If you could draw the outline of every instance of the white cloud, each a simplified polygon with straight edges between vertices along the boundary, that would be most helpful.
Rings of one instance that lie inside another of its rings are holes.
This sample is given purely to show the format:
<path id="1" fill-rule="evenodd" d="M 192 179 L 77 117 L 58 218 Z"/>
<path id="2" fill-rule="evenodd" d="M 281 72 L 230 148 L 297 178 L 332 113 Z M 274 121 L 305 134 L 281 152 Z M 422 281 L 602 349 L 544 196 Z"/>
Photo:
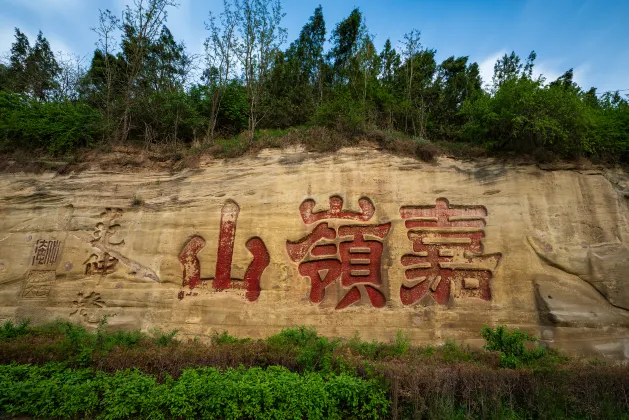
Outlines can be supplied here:
<path id="1" fill-rule="evenodd" d="M 542 75 L 546 84 L 552 82 L 565 73 L 571 67 L 565 67 L 563 58 L 556 60 L 545 60 L 534 63 L 533 78 L 537 78 Z M 493 76 L 494 66 L 497 60 L 508 52 L 503 49 L 488 56 L 479 62 L 479 68 L 481 76 L 483 80 L 483 85 L 486 89 L 491 85 Z M 574 68 L 574 81 L 581 87 L 585 89 L 589 89 L 588 80 L 588 75 L 591 71 L 591 64 L 586 62 Z M 522 61 L 525 62 L 525 57 L 521 57 Z"/>
<path id="2" fill-rule="evenodd" d="M 508 52 L 505 50 L 501 50 L 497 52 L 490 55 L 484 59 L 479 63 L 479 70 L 483 81 L 483 85 L 486 89 L 492 83 L 492 79 L 494 70 L 494 66 L 497 60 Z"/>
<path id="3" fill-rule="evenodd" d="M 582 89 L 587 90 L 592 86 L 589 83 L 589 74 L 591 70 L 591 63 L 585 62 L 577 66 L 574 70 L 574 80 Z"/>
<path id="4" fill-rule="evenodd" d="M 545 83 L 547 84 L 555 80 L 565 72 L 558 70 L 558 64 L 553 62 L 543 61 L 544 62 L 535 63 L 533 70 L 533 77 L 538 78 L 541 74 L 545 79 Z"/>

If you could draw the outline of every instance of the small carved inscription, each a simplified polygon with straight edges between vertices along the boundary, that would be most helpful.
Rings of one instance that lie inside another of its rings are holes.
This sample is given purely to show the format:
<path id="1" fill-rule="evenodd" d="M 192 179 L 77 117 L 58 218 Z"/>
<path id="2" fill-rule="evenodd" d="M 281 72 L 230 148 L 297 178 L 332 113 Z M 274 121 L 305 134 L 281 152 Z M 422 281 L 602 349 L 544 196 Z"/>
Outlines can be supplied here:
<path id="1" fill-rule="evenodd" d="M 110 254 L 106 252 L 102 252 L 100 256 L 95 253 L 90 256 L 84 263 L 85 267 L 85 275 L 89 275 L 89 276 L 97 274 L 102 276 L 113 273 L 117 264 L 118 264 L 118 259 L 109 255 Z"/>
<path id="2" fill-rule="evenodd" d="M 123 210 L 119 208 L 107 208 L 101 215 L 104 221 L 96 224 L 92 234 L 93 238 L 90 242 L 94 245 L 98 243 L 107 246 L 111 245 L 115 246 L 122 245 L 125 243 L 124 239 L 116 240 L 113 237 L 117 234 L 121 227 L 121 225 L 116 221 L 123 216 Z"/>
<path id="3" fill-rule="evenodd" d="M 73 311 L 68 315 L 73 316 L 77 316 L 90 323 L 98 322 L 98 317 L 95 310 L 100 309 L 107 306 L 104 300 L 102 299 L 100 294 L 92 291 L 87 295 L 82 292 L 77 293 L 77 299 L 73 303 Z"/>
<path id="4" fill-rule="evenodd" d="M 50 240 L 40 239 L 35 242 L 33 256 L 31 263 L 32 267 L 50 266 L 56 263 L 60 252 L 60 246 L 61 244 L 59 240 Z"/>
<path id="5" fill-rule="evenodd" d="M 30 270 L 24 284 L 21 296 L 22 299 L 35 300 L 44 300 L 48 298 L 51 289 L 54 285 L 56 280 L 56 274 L 54 270 Z"/>

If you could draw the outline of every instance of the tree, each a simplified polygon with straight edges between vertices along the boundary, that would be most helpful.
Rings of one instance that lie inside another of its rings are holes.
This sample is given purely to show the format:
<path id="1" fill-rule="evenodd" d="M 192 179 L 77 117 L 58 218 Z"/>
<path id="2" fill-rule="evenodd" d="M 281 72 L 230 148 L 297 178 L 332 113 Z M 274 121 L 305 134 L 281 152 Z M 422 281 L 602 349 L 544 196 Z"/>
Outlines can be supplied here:
<path id="1" fill-rule="evenodd" d="M 573 81 L 574 75 L 573 68 L 568 69 L 563 75 L 559 77 L 554 81 L 550 83 L 550 86 L 559 87 L 563 88 L 564 90 L 573 89 L 578 89 L 577 83 Z"/>
<path id="2" fill-rule="evenodd" d="M 391 86 L 394 80 L 395 72 L 400 65 L 401 61 L 400 56 L 392 46 L 390 39 L 386 39 L 383 49 L 380 55 L 380 60 L 382 68 L 380 74 L 382 82 L 387 86 Z"/>
<path id="3" fill-rule="evenodd" d="M 121 130 L 119 134 L 119 140 L 126 140 L 132 127 L 131 115 L 131 108 L 139 96 L 139 87 L 137 83 L 152 47 L 160 37 L 162 27 L 167 18 L 167 8 L 178 6 L 173 0 L 134 0 L 133 7 L 126 5 L 120 25 L 123 34 L 122 43 L 122 54 L 126 63 L 125 69 L 125 84 L 123 104 L 123 111 L 121 119 Z"/>
<path id="4" fill-rule="evenodd" d="M 114 84 L 118 79 L 121 74 L 116 58 L 112 53 L 115 42 L 114 33 L 120 25 L 120 20 L 107 9 L 103 11 L 99 9 L 99 26 L 91 29 L 98 35 L 96 47 L 90 70 L 93 81 L 100 78 L 100 91 L 105 93 L 103 99 L 106 119 L 105 121 L 107 128 L 106 132 L 111 132 L 112 124 L 112 115 Z M 98 71 L 99 74 L 93 74 Z"/>
<path id="5" fill-rule="evenodd" d="M 9 86 L 8 71 L 9 70 L 8 66 L 3 63 L 0 63 L 0 91 L 5 90 L 9 90 Z"/>
<path id="6" fill-rule="evenodd" d="M 381 67 L 380 72 L 380 79 L 382 87 L 379 97 L 379 99 L 383 106 L 387 117 L 387 126 L 389 130 L 393 129 L 393 115 L 394 109 L 397 99 L 395 89 L 395 79 L 396 73 L 401 64 L 401 58 L 394 48 L 393 49 L 389 38 L 385 42 L 382 52 L 380 54 L 379 59 Z"/>
<path id="7" fill-rule="evenodd" d="M 253 144 L 255 131 L 259 121 L 265 117 L 264 112 L 260 109 L 265 91 L 265 86 L 274 58 L 285 39 L 286 31 L 280 25 L 283 14 L 280 0 L 240 0 L 237 10 L 238 16 L 238 29 L 240 36 L 237 48 L 238 56 L 242 66 L 249 106 L 249 142 Z"/>
<path id="8" fill-rule="evenodd" d="M 434 113 L 433 117 L 437 125 L 434 132 L 441 137 L 450 138 L 454 138 L 460 128 L 464 124 L 464 120 L 460 113 L 461 108 L 465 100 L 473 100 L 481 93 L 481 83 L 480 72 L 477 63 L 467 64 L 468 57 L 460 57 L 456 58 L 452 56 L 443 61 L 439 67 L 436 83 L 439 90 L 439 100 Z"/>
<path id="9" fill-rule="evenodd" d="M 17 93 L 26 93 L 28 89 L 27 64 L 27 60 L 31 52 L 31 47 L 27 36 L 17 28 L 14 28 L 15 32 L 15 40 L 11 46 L 10 62 L 7 73 L 8 83 L 13 91 Z"/>
<path id="10" fill-rule="evenodd" d="M 292 44 L 287 53 L 288 59 L 295 59 L 299 63 L 300 75 L 300 81 L 316 87 L 318 94 L 319 103 L 323 97 L 323 74 L 322 74 L 324 62 L 323 51 L 326 31 L 324 18 L 321 5 L 319 5 L 302 29 L 299 36 L 298 40 Z"/>
<path id="11" fill-rule="evenodd" d="M 531 51 L 524 65 L 519 57 L 513 50 L 510 55 L 505 54 L 502 58 L 498 59 L 494 66 L 493 85 L 493 90 L 495 91 L 506 81 L 520 77 L 525 78 L 532 79 L 532 74 L 534 66 L 534 62 L 537 56 L 535 51 Z"/>
<path id="12" fill-rule="evenodd" d="M 79 99 L 79 95 L 81 82 L 86 72 L 84 66 L 84 59 L 76 54 L 66 54 L 60 53 L 57 60 L 59 71 L 56 78 L 56 87 L 53 92 L 52 96 L 54 101 L 75 101 Z"/>
<path id="13" fill-rule="evenodd" d="M 209 14 L 209 21 L 205 26 L 210 33 L 209 37 L 205 40 L 206 68 L 203 76 L 210 88 L 211 92 L 211 99 L 210 118 L 207 127 L 206 136 L 208 139 L 213 140 L 222 99 L 234 66 L 234 57 L 237 44 L 237 37 L 236 30 L 238 23 L 238 16 L 236 10 L 234 10 L 228 0 L 223 0 L 224 9 L 219 16 L 220 22 L 220 26 L 217 24 L 216 19 L 212 13 Z"/>
<path id="14" fill-rule="evenodd" d="M 47 40 L 43 35 L 41 31 L 39 31 L 34 47 L 31 50 L 26 62 L 26 71 L 30 91 L 34 97 L 42 101 L 47 99 L 50 91 L 58 86 L 56 78 L 60 71 L 60 68 L 56 60 Z"/>
<path id="15" fill-rule="evenodd" d="M 155 92 L 170 92 L 184 88 L 192 59 L 186 54 L 185 45 L 181 42 L 176 42 L 170 30 L 164 25 L 163 25 L 158 39 L 151 46 L 147 55 L 145 65 L 143 66 L 142 81 L 149 90 Z"/>
<path id="16" fill-rule="evenodd" d="M 355 76 L 355 58 L 361 47 L 361 42 L 365 37 L 366 28 L 363 22 L 362 13 L 356 7 L 346 19 L 337 24 L 332 33 L 331 41 L 333 45 L 332 49 L 329 54 L 329 58 L 331 61 L 336 83 L 342 85 L 352 84 L 352 76 Z"/>
<path id="17" fill-rule="evenodd" d="M 414 62 L 417 52 L 421 49 L 420 38 L 420 31 L 414 29 L 404 35 L 404 51 L 403 49 L 404 64 L 406 71 L 406 79 L 405 90 L 406 94 L 405 119 L 405 124 L 404 131 L 408 133 L 408 122 L 409 114 L 412 110 L 413 99 L 413 84 L 415 65 L 414 67 Z M 421 100 L 420 109 L 422 116 L 421 120 L 423 121 L 425 113 L 423 97 Z M 414 135 L 417 135 L 417 130 L 415 124 L 415 120 L 411 117 L 411 123 L 412 121 Z M 424 134 L 422 128 L 420 135 Z"/>

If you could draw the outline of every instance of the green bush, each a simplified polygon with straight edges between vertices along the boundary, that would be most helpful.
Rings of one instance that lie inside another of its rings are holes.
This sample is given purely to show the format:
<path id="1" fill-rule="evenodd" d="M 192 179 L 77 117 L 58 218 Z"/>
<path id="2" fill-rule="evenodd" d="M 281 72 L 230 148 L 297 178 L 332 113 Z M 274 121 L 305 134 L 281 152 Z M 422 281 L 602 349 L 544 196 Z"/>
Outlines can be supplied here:
<path id="1" fill-rule="evenodd" d="M 313 117 L 314 124 L 324 127 L 333 128 L 345 133 L 352 134 L 357 134 L 363 132 L 366 128 L 366 120 L 363 102 L 354 100 L 348 92 L 342 92 L 333 99 L 329 101 L 321 103 L 317 108 Z"/>
<path id="2" fill-rule="evenodd" d="M 29 320 L 22 320 L 19 324 L 15 325 L 12 320 L 9 320 L 0 326 L 0 339 L 8 339 L 17 337 L 29 334 Z"/>
<path id="3" fill-rule="evenodd" d="M 465 122 L 460 131 L 460 139 L 479 144 L 486 148 L 496 150 L 509 150 L 521 153 L 533 153 L 540 149 L 548 151 L 563 157 L 590 156 L 609 154 L 625 159 L 629 153 L 629 107 L 626 101 L 619 97 L 612 99 L 597 101 L 576 87 L 553 84 L 544 85 L 541 80 L 534 80 L 527 78 L 514 78 L 503 83 L 494 94 L 484 93 L 474 100 L 465 102 L 461 110 L 461 115 L 465 117 Z"/>
<path id="4" fill-rule="evenodd" d="M 15 147 L 27 149 L 46 148 L 51 154 L 59 154 L 73 151 L 82 146 L 90 146 L 100 134 L 101 121 L 100 113 L 86 104 L 67 102 L 41 102 L 21 95 L 0 91 L 0 142 L 7 148 L 14 149 Z"/>
<path id="5" fill-rule="evenodd" d="M 502 325 L 492 329 L 484 324 L 481 333 L 486 342 L 484 348 L 489 351 L 496 351 L 500 353 L 500 366 L 507 368 L 517 368 L 528 365 L 542 358 L 546 355 L 546 349 L 540 346 L 536 346 L 529 350 L 525 343 L 534 342 L 537 340 L 530 335 L 517 329 L 509 331 L 506 326 Z"/>
<path id="6" fill-rule="evenodd" d="M 339 343 L 339 339 L 331 341 L 324 337 L 317 336 L 316 329 L 302 326 L 299 327 L 284 329 L 278 334 L 269 337 L 267 340 L 270 345 L 281 351 L 292 352 L 296 352 L 297 355 L 296 360 L 301 369 L 308 371 L 329 371 L 332 369 L 333 353 Z"/>
<path id="7" fill-rule="evenodd" d="M 67 418 L 92 415 L 106 419 L 133 418 L 148 418 L 261 419 L 342 419 L 346 418 L 365 419 L 377 419 L 387 415 L 389 406 L 386 390 L 376 381 L 362 379 L 346 375 L 324 375 L 316 373 L 295 374 L 282 367 L 229 369 L 223 372 L 213 368 L 186 369 L 177 380 L 167 377 L 163 383 L 158 383 L 154 377 L 135 370 L 120 371 L 110 375 L 85 369 L 74 370 L 66 368 L 63 364 L 48 364 L 44 366 L 16 365 L 0 365 L 0 411 L 13 415 L 26 415 L 38 418 L 62 417 Z"/>

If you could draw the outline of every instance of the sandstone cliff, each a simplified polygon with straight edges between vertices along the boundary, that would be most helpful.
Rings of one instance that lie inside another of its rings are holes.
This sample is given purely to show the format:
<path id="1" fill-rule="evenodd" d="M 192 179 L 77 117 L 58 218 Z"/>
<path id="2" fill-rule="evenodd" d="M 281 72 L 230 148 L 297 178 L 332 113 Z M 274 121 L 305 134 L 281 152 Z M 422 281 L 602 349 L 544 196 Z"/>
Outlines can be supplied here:
<path id="1" fill-rule="evenodd" d="M 94 325 L 107 313 L 111 325 L 127 328 L 179 330 L 181 335 L 207 335 L 224 329 L 237 336 L 262 337 L 293 325 L 314 325 L 321 334 L 347 337 L 358 331 L 363 339 L 389 340 L 402 328 L 416 344 L 439 343 L 449 338 L 478 345 L 482 325 L 506 324 L 539 335 L 546 344 L 576 354 L 629 360 L 629 235 L 626 174 L 607 170 L 514 165 L 492 161 L 463 162 L 442 157 L 435 165 L 389 155 L 367 148 L 350 148 L 331 155 L 310 154 L 298 149 L 261 151 L 256 157 L 206 161 L 197 169 L 171 174 L 154 171 L 116 172 L 94 169 L 76 174 L 16 174 L 0 176 L 0 320 L 26 318 L 39 322 L 58 318 Z"/>

